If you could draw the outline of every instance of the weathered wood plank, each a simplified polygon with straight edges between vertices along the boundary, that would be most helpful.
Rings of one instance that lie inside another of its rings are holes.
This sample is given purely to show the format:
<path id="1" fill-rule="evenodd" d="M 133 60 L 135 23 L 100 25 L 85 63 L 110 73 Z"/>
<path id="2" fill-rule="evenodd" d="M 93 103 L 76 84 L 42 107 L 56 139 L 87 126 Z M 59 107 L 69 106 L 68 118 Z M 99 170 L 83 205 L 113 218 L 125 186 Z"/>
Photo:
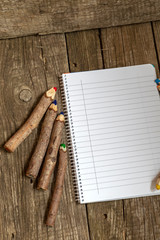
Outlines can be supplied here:
<path id="1" fill-rule="evenodd" d="M 88 239 L 88 227 L 86 219 L 86 211 L 85 206 L 80 205 L 76 205 L 71 188 L 71 180 L 70 167 L 68 167 L 62 199 L 55 226 L 54 228 L 47 228 L 44 224 L 44 220 L 47 208 L 51 195 L 51 185 L 48 192 L 44 192 L 33 189 L 33 182 L 23 175 L 25 170 L 38 136 L 39 128 L 37 129 L 25 140 L 13 154 L 7 153 L 1 147 L 0 176 L 1 187 L 0 204 L 0 239 L 5 240 L 11 239 L 22 240 L 33 240 L 37 239 L 40 240 L 65 239 L 69 240 Z M 59 86 L 58 79 L 60 73 L 68 71 L 68 64 L 65 41 L 64 35 L 57 34 L 53 36 L 41 37 L 32 37 L 20 38 L 12 40 L 0 40 L 0 69 L 0 84 L 1 86 L 0 91 L 1 97 L 0 116 L 1 127 L 0 131 L 1 137 L 0 143 L 2 147 L 5 142 L 25 120 L 31 111 L 41 95 L 47 88 L 54 85 Z M 59 91 L 58 93 L 58 100 L 61 107 Z"/>
<path id="2" fill-rule="evenodd" d="M 151 24 L 140 24 L 138 25 L 127 26 L 116 28 L 112 28 L 103 30 L 101 35 L 105 67 L 113 67 L 138 64 L 151 63 L 155 66 L 158 73 L 158 67 L 155 49 L 153 38 Z M 160 209 L 160 199 L 159 195 L 154 197 L 150 197 L 140 198 L 134 199 L 124 200 L 124 239 L 129 240 L 139 240 L 143 239 L 147 240 L 156 239 L 160 239 L 160 230 L 159 225 L 160 221 L 160 217 L 159 213 Z"/>
<path id="3" fill-rule="evenodd" d="M 155 41 L 156 49 L 157 52 L 158 62 L 160 65 L 160 21 L 155 22 L 151 23 L 153 24 L 153 33 Z M 159 64 L 158 68 L 159 66 L 158 71 L 160 67 L 160 66 Z M 157 73 L 159 74 L 159 72 Z M 159 77 L 159 75 L 157 76 Z"/>
<path id="4" fill-rule="evenodd" d="M 55 227 L 55 231 L 60 232 L 61 230 L 62 234 L 64 240 L 66 239 L 70 240 L 71 239 L 75 240 L 75 239 L 79 240 L 83 239 L 87 240 L 89 239 L 88 230 L 88 226 L 86 214 L 86 209 L 84 205 L 80 205 L 75 202 L 71 173 L 70 162 L 68 162 L 68 169 L 64 189 L 63 197 L 60 206 Z M 58 78 L 60 77 L 62 73 L 69 71 L 68 64 L 68 60 L 66 46 L 65 36 L 61 34 L 56 34 L 48 36 L 40 36 L 42 47 L 42 59 L 44 63 L 45 67 L 45 73 L 48 87 L 52 87 L 54 80 L 56 83 L 57 88 L 58 86 L 57 96 L 59 111 L 62 111 L 62 106 L 59 82 Z M 65 133 L 63 136 L 63 141 L 67 143 Z M 51 237 L 54 230 L 50 229 Z"/>
<path id="5" fill-rule="evenodd" d="M 87 208 L 89 221 L 90 235 L 91 239 L 99 240 L 112 239 L 116 240 L 123 239 L 123 206 L 122 201 L 111 201 L 113 202 L 108 202 L 92 204 L 87 204 Z M 66 35 L 67 39 L 68 52 L 70 67 L 70 71 L 81 71 L 88 70 L 99 69 L 103 68 L 103 64 L 101 52 L 101 46 L 99 37 L 99 33 L 96 29 L 91 31 L 86 31 L 75 33 L 70 33 Z"/>
<path id="6" fill-rule="evenodd" d="M 128 0 L 98 0 L 90 1 L 92 0 L 82 1 L 64 1 L 52 0 L 34 1 L 30 0 L 26 1 L 12 1 L 2 0 L 0 7 L 0 38 L 11 38 L 19 36 L 33 35 L 39 33 L 39 34 L 58 33 L 69 32 L 88 29 L 103 28 L 110 26 L 114 26 L 135 23 L 151 21 L 160 20 L 160 7 L 159 0 L 152 1 L 148 0 L 134 0 L 136 1 Z"/>

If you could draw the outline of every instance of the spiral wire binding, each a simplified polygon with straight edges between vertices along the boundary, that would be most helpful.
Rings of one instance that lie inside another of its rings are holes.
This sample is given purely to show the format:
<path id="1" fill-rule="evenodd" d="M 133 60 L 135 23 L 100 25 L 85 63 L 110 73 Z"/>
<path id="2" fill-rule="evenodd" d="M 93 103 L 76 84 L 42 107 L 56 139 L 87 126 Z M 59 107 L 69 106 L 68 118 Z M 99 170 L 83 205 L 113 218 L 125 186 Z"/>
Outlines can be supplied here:
<path id="1" fill-rule="evenodd" d="M 65 118 L 66 134 L 67 138 L 69 155 L 70 159 L 72 176 L 73 185 L 75 196 L 75 200 L 79 202 L 80 202 L 80 196 L 81 194 L 81 201 L 84 202 L 84 198 L 83 193 L 81 178 L 79 166 L 79 162 L 77 152 L 76 142 L 75 139 L 74 128 L 73 124 L 72 115 L 70 104 L 69 94 L 68 89 L 68 85 L 66 75 L 63 76 L 65 76 L 64 79 L 66 92 L 66 96 L 65 94 L 64 85 L 62 77 L 62 75 L 59 79 L 61 95 L 62 100 L 63 110 Z M 72 138 L 71 135 L 71 130 L 72 132 Z M 75 159 L 74 156 L 74 151 L 75 153 Z M 79 187 L 78 185 L 78 180 L 79 182 Z M 80 192 L 79 194 L 79 189 L 80 187 Z M 68 109 L 67 106 L 67 102 L 68 104 Z M 70 125 L 69 122 L 69 118 L 70 120 Z M 78 171 L 75 170 L 77 169 Z M 71 128 L 70 126 L 71 124 Z M 73 143 L 72 141 L 73 139 Z"/>

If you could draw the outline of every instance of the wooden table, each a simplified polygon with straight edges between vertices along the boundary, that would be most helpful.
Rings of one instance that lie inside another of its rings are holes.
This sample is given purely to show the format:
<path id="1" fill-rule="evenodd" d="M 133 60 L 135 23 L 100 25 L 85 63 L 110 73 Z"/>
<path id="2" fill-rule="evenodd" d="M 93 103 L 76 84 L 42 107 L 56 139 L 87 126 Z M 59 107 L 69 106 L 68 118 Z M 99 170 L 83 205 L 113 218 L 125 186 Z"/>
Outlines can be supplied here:
<path id="1" fill-rule="evenodd" d="M 160 22 L 149 22 L 125 26 L 91 30 L 62 34 L 52 34 L 44 36 L 30 36 L 4 40 L 0 40 L 0 92 L 1 96 L 0 115 L 0 136 L 1 146 L 18 129 L 28 116 L 38 101 L 43 92 L 47 89 L 53 86 L 59 87 L 57 97 L 59 107 L 59 111 L 62 110 L 61 99 L 58 79 L 63 72 L 71 72 L 133 65 L 138 64 L 151 63 L 155 65 L 158 75 L 159 73 L 160 49 Z M 52 191 L 50 184 L 49 191 L 44 192 L 36 190 L 36 183 L 25 176 L 25 170 L 27 166 L 38 138 L 40 125 L 18 148 L 14 153 L 7 153 L 2 147 L 0 153 L 1 157 L 0 168 L 0 240 L 7 240 L 12 239 L 19 240 L 89 240 L 160 240 L 160 196 L 115 201 L 83 205 L 75 203 L 72 185 L 71 170 L 69 164 L 65 180 L 65 184 L 62 199 L 54 228 L 47 228 L 44 223 Z"/>

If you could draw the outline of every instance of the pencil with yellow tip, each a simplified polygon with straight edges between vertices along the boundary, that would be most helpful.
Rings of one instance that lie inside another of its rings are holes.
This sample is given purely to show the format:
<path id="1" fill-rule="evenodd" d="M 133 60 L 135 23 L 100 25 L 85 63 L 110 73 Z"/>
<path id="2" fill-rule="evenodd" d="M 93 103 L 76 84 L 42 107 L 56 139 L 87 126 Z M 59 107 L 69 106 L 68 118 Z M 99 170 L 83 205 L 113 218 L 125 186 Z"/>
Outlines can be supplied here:
<path id="1" fill-rule="evenodd" d="M 51 175 L 54 170 L 56 164 L 57 156 L 58 151 L 62 136 L 62 132 L 64 127 L 64 114 L 62 111 L 57 117 L 54 124 L 52 131 L 50 140 L 46 155 L 40 176 L 38 183 L 37 189 L 40 189 L 47 190 L 50 181 Z"/>
<path id="2" fill-rule="evenodd" d="M 159 190 L 160 190 L 160 176 L 159 176 L 156 181 L 156 189 Z"/>

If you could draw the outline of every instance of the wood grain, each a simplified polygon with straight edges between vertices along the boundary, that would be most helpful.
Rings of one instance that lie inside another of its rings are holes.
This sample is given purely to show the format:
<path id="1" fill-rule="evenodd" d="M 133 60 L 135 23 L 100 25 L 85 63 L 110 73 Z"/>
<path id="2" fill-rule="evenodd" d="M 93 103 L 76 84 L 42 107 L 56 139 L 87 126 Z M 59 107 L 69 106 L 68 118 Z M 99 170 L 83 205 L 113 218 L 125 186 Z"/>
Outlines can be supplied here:
<path id="1" fill-rule="evenodd" d="M 159 70 L 160 70 L 160 43 L 159 45 L 160 41 L 160 21 L 156 21 L 158 22 L 154 22 L 152 23 L 152 27 L 155 43 L 155 48 L 157 53 L 158 63 L 159 64 L 158 69 Z M 159 76 L 159 72 L 158 70 L 158 78 Z"/>
<path id="2" fill-rule="evenodd" d="M 150 1 L 150 0 L 113 0 L 91 0 L 82 1 L 80 0 L 74 1 L 42 0 L 41 1 L 35 0 L 23 0 L 19 1 L 13 0 L 12 1 L 2 0 L 0 7 L 0 38 L 11 38 L 19 36 L 23 36 L 37 34 L 62 33 L 88 29 L 103 28 L 113 26 L 135 23 L 160 20 L 160 7 L 159 0 Z"/>
<path id="3" fill-rule="evenodd" d="M 32 133 L 13 154 L 8 153 L 3 150 L 2 146 L 7 139 L 11 136 L 26 119 L 38 101 L 42 93 L 52 86 L 59 87 L 58 76 L 64 71 L 68 71 L 68 63 L 66 51 L 66 47 L 64 35 L 55 34 L 57 35 L 44 37 L 33 37 L 19 38 L 12 40 L 4 40 L 0 41 L 0 49 L 1 53 L 0 60 L 0 84 L 1 86 L 0 91 L 1 97 L 0 116 L 1 127 L 0 131 L 1 137 L 0 143 L 1 147 L 0 153 L 1 157 L 0 166 L 0 180 L 1 184 L 0 205 L 0 240 L 14 239 L 19 240 L 42 240 L 65 239 L 70 240 L 88 239 L 88 229 L 85 206 L 80 205 L 76 205 L 73 197 L 71 175 L 69 166 L 65 178 L 65 184 L 62 199 L 55 226 L 53 229 L 47 228 L 44 223 L 51 195 L 50 191 L 44 192 L 36 190 L 33 182 L 25 176 L 25 171 L 37 140 L 40 128 Z M 59 90 L 57 96 L 59 106 L 61 107 Z"/>
<path id="4" fill-rule="evenodd" d="M 105 67 L 112 67 L 125 66 L 148 63 L 152 63 L 156 68 L 158 74 L 158 66 L 152 31 L 151 24 L 140 24 L 136 25 L 119 27 L 102 30 L 101 35 L 103 52 Z M 159 213 L 160 209 L 160 196 L 153 197 L 148 197 L 133 199 L 125 200 L 123 201 L 124 227 L 124 239 L 129 240 L 139 240 L 143 239 L 147 240 L 156 239 L 160 239 L 160 230 L 159 225 L 160 221 L 160 217 Z"/>
<path id="5" fill-rule="evenodd" d="M 101 52 L 101 42 L 99 36 L 99 31 L 95 30 L 86 31 L 75 33 L 70 33 L 66 35 L 67 37 L 68 54 L 70 66 L 70 71 L 81 71 L 99 69 L 103 68 L 103 64 Z M 89 223 L 90 235 L 91 239 L 99 240 L 112 239 L 116 240 L 123 239 L 123 206 L 122 201 L 114 201 L 110 202 L 106 202 L 93 204 L 87 204 L 87 208 Z"/>

